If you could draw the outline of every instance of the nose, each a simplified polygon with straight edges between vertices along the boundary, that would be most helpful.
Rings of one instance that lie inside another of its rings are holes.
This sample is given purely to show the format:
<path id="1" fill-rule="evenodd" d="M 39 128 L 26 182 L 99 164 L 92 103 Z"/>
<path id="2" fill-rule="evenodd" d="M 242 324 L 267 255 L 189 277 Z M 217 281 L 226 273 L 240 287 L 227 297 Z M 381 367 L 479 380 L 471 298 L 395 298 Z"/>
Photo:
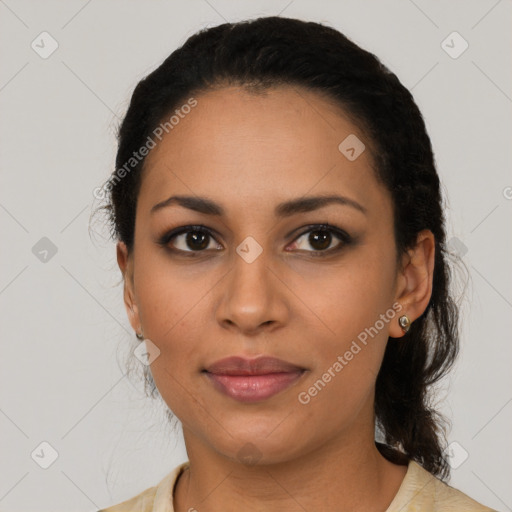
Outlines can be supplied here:
<path id="1" fill-rule="evenodd" d="M 286 294 L 286 287 L 273 267 L 265 250 L 253 261 L 236 254 L 232 268 L 225 277 L 223 286 L 218 291 L 220 295 L 216 314 L 218 322 L 223 328 L 235 330 L 247 335 L 254 335 L 262 331 L 268 332 L 286 324 L 289 313 L 289 305 Z"/>

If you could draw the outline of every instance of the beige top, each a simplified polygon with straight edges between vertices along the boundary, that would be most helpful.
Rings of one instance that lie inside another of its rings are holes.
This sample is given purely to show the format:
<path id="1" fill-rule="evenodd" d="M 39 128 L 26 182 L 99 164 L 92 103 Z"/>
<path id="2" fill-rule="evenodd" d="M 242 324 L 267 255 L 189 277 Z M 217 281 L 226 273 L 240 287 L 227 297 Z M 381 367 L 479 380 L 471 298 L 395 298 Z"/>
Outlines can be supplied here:
<path id="1" fill-rule="evenodd" d="M 498 512 L 493 509 L 483 506 L 462 492 L 446 484 L 430 473 L 417 463 L 411 459 L 404 479 L 397 493 L 386 512 Z M 174 512 L 173 501 L 174 487 L 179 476 L 189 464 L 188 460 L 175 468 L 155 486 L 147 489 L 134 497 L 117 505 L 98 511 L 99 512 Z"/>

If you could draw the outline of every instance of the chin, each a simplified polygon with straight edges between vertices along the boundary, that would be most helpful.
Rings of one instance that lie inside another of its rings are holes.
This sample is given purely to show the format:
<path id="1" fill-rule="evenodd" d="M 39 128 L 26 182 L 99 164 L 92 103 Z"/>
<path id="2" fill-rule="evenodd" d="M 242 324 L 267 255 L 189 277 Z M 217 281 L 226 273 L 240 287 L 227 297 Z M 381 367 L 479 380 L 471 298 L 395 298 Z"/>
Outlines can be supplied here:
<path id="1" fill-rule="evenodd" d="M 210 439 L 211 443 L 217 452 L 234 461 L 247 466 L 276 464 L 280 463 L 284 463 L 298 456 L 303 449 L 294 439 L 304 438 L 302 433 L 299 437 L 300 429 L 298 429 L 295 435 L 285 429 L 278 433 L 277 429 L 273 432 L 267 429 L 258 431 L 253 428 L 250 433 L 246 432 L 235 432 L 228 430 L 232 435 L 232 438 L 228 435 L 221 440 Z"/>

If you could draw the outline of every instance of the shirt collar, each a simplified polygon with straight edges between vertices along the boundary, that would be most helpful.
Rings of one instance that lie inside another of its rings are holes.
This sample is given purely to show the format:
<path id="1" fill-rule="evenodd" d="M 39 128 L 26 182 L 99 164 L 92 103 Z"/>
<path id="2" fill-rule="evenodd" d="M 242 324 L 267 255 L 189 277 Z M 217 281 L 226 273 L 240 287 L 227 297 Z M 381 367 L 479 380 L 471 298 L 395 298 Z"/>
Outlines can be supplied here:
<path id="1" fill-rule="evenodd" d="M 173 501 L 176 482 L 183 471 L 189 467 L 189 460 L 181 464 L 174 469 L 165 477 L 161 481 L 157 486 L 157 488 L 153 504 L 152 512 L 174 512 Z"/>

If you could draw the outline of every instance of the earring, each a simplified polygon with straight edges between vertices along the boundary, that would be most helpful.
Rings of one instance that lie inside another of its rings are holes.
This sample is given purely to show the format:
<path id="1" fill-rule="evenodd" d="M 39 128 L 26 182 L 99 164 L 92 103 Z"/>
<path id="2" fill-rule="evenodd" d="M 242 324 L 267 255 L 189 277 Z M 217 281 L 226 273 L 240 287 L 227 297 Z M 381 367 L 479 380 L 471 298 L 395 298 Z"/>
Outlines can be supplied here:
<path id="1" fill-rule="evenodd" d="M 409 330 L 411 325 L 411 322 L 408 316 L 406 315 L 402 315 L 399 319 L 398 321 L 400 326 L 406 334 Z"/>
<path id="2" fill-rule="evenodd" d="M 144 340 L 144 337 L 142 333 L 136 333 L 136 335 L 137 339 L 142 340 L 140 341 Z"/>

